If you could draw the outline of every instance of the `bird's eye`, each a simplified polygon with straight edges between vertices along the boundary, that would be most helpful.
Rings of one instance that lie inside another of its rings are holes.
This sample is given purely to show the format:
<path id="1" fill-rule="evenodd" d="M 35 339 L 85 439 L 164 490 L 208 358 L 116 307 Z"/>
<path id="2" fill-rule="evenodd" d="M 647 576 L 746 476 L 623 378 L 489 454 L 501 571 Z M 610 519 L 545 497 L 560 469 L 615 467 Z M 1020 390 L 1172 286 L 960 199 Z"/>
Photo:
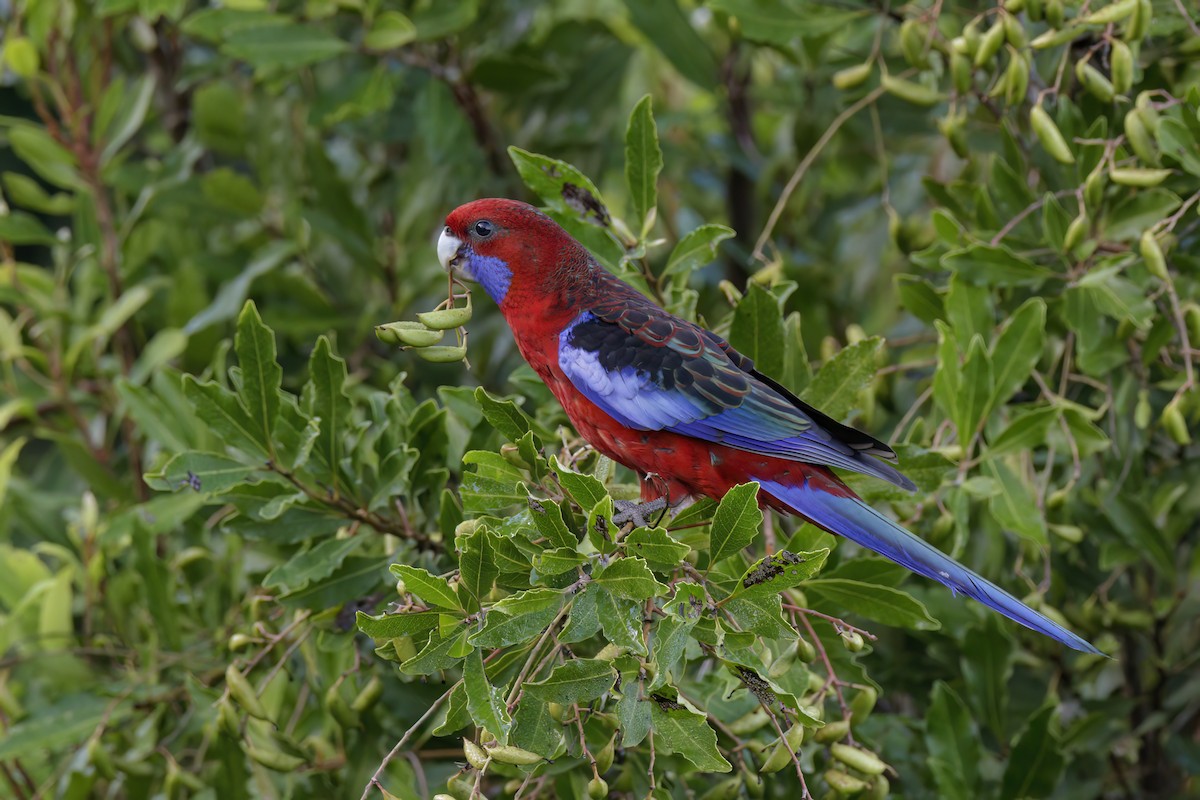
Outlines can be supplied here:
<path id="1" fill-rule="evenodd" d="M 481 238 L 489 238 L 493 233 L 495 228 L 491 222 L 486 220 L 480 220 L 474 224 L 474 231 L 477 236 Z"/>

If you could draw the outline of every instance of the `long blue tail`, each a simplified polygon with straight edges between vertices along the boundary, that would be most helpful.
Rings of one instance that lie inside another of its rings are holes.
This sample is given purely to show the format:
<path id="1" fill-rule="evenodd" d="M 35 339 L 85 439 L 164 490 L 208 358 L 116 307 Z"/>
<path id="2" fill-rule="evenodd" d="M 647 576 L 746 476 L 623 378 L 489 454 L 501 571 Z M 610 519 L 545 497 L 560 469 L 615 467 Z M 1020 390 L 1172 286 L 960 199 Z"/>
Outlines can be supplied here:
<path id="1" fill-rule="evenodd" d="M 890 559 L 914 572 L 937 581 L 982 603 L 1018 623 L 1052 638 L 1076 650 L 1103 655 L 1102 651 L 1044 615 L 1028 607 L 1012 595 L 955 561 L 857 498 L 836 495 L 807 485 L 787 486 L 768 480 L 759 480 L 761 490 L 816 524 Z"/>

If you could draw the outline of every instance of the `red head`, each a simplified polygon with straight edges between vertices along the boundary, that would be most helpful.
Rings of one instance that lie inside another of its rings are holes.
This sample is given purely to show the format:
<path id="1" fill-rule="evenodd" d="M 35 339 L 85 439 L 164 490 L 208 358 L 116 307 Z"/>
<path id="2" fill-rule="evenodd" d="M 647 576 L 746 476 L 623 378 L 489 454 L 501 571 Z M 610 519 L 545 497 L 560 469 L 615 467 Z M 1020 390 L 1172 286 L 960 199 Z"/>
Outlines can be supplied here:
<path id="1" fill-rule="evenodd" d="M 587 276 L 592 261 L 586 250 L 555 222 L 533 206 L 512 199 L 478 199 L 461 206 L 449 214 L 437 246 L 439 259 L 447 270 L 457 268 L 466 277 L 479 283 L 496 302 L 508 318 L 513 311 L 522 315 L 543 313 L 550 310 L 572 279 Z"/>

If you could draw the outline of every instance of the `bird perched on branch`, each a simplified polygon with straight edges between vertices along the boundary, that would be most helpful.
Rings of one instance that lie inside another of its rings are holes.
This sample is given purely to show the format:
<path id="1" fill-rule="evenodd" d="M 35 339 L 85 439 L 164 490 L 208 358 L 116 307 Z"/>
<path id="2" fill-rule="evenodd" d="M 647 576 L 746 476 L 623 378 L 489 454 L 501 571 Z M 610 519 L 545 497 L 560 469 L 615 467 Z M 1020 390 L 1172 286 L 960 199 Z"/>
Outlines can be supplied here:
<path id="1" fill-rule="evenodd" d="M 443 266 L 479 283 L 497 304 L 513 332 L 519 351 L 561 403 L 579 434 L 599 451 L 641 475 L 643 504 L 625 513 L 630 517 L 697 495 L 720 498 L 734 485 L 757 480 L 761 503 L 783 513 L 794 514 L 979 601 L 1015 621 L 1082 652 L 1100 653 L 1094 646 L 944 554 L 863 502 L 830 467 L 865 473 L 911 491 L 916 486 L 896 469 L 896 454 L 883 442 L 834 420 L 797 398 L 717 335 L 669 313 L 603 268 L 592 255 L 549 217 L 530 205 L 506 199 L 482 199 L 463 205 L 449 215 L 436 249 Z"/>

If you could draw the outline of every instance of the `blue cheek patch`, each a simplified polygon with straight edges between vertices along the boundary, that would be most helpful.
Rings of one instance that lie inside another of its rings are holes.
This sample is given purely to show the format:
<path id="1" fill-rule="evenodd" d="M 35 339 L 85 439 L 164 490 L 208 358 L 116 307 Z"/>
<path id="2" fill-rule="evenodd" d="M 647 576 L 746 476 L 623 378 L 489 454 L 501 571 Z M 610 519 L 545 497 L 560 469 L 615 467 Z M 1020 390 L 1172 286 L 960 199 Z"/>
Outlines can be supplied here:
<path id="1" fill-rule="evenodd" d="M 498 304 L 502 302 L 508 291 L 512 277 L 512 271 L 504 260 L 496 257 L 481 255 L 471 252 L 467 260 L 467 271 L 474 280 L 479 283 L 494 301 Z"/>

